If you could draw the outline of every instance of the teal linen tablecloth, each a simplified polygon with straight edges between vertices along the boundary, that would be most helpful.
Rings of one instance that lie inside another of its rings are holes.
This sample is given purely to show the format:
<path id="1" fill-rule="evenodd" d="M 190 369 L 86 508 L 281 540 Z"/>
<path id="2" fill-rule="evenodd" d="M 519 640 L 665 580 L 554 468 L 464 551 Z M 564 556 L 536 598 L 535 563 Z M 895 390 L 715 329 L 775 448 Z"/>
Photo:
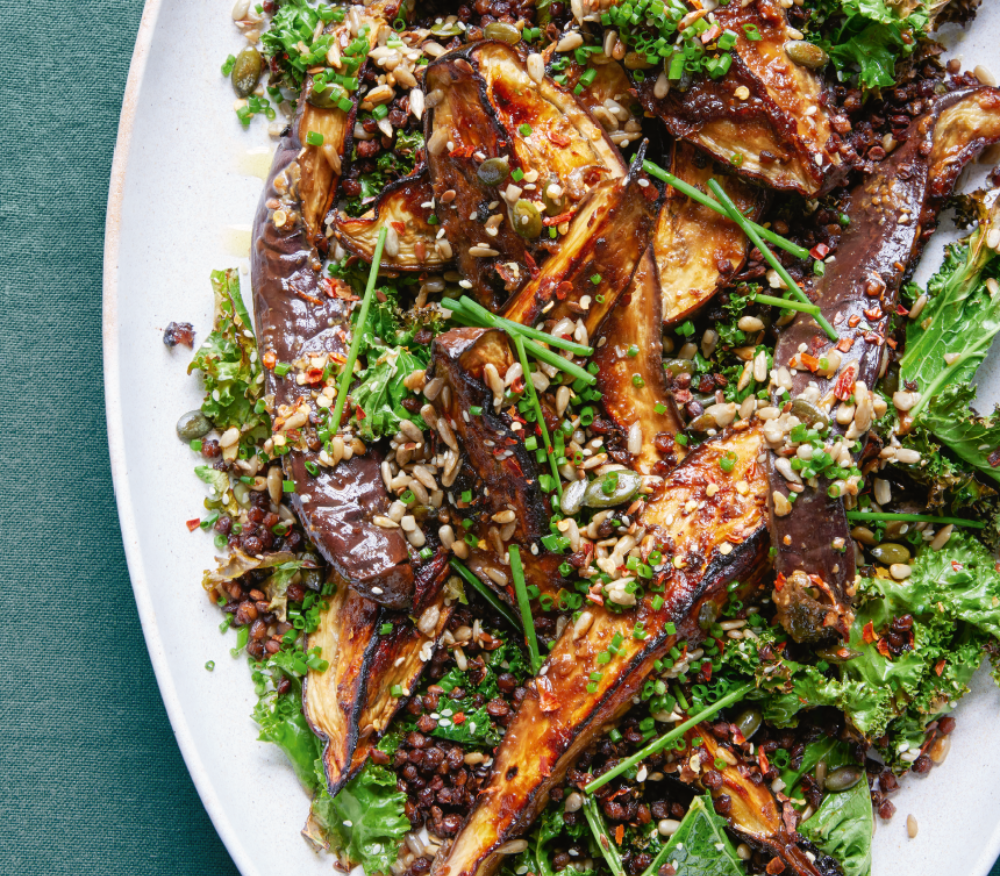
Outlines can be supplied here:
<path id="1" fill-rule="evenodd" d="M 142 5 L 141 0 L 1 0 L 0 11 L 0 107 L 2 111 L 0 198 L 0 302 L 0 406 L 2 521 L 0 560 L 0 610 L 3 618 L 0 657 L 0 874 L 7 876 L 227 876 L 236 872 L 204 811 L 182 761 L 153 677 L 131 592 L 116 515 L 106 441 L 101 362 L 101 272 L 106 197 L 121 100 Z"/>

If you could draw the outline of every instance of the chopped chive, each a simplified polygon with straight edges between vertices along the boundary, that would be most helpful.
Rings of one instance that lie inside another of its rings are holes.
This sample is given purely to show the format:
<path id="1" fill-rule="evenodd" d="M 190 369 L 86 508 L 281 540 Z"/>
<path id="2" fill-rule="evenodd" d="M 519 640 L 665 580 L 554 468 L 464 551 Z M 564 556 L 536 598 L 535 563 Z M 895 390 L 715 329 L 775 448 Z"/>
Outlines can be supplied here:
<path id="1" fill-rule="evenodd" d="M 282 377 L 286 375 L 291 370 L 291 365 L 287 363 L 279 363 L 275 365 L 273 370 L 276 375 Z"/>
<path id="2" fill-rule="evenodd" d="M 457 303 L 485 321 L 492 327 L 501 328 L 518 332 L 526 336 L 582 357 L 587 357 L 592 355 L 594 351 L 592 347 L 574 342 L 516 322 L 505 318 L 496 316 L 464 294 Z M 455 300 L 444 300 L 441 305 L 455 311 Z"/>
<path id="3" fill-rule="evenodd" d="M 518 132 L 524 137 L 530 136 L 533 130 L 530 124 L 524 123 L 518 127 Z"/>
<path id="4" fill-rule="evenodd" d="M 358 355 L 374 292 L 379 266 L 387 235 L 387 227 L 383 226 L 379 232 L 370 270 L 368 281 L 362 302 L 356 331 L 354 331 L 348 356 L 343 368 L 339 384 L 336 402 L 332 420 L 334 428 L 339 428 L 355 363 Z"/>
<path id="5" fill-rule="evenodd" d="M 283 492 L 286 493 L 295 493 L 295 486 L 294 481 L 290 480 L 285 480 L 282 482 Z"/>
<path id="6" fill-rule="evenodd" d="M 739 211 L 733 202 L 715 179 L 708 179 L 708 185 L 718 200 L 724 207 L 732 220 L 738 224 L 747 236 L 757 247 L 764 256 L 766 260 L 788 287 L 789 291 L 806 304 L 814 306 L 805 293 L 791 277 L 787 270 L 764 243 L 762 237 L 753 226 Z M 821 313 L 812 316 L 831 340 L 838 340 L 838 335 L 829 322 Z"/>
<path id="7" fill-rule="evenodd" d="M 323 145 L 324 141 L 324 137 L 322 133 L 313 131 L 309 131 L 306 136 L 306 141 L 308 145 L 317 146 Z"/>
<path id="8" fill-rule="evenodd" d="M 542 663 L 538 648 L 538 644 L 530 608 L 519 549 L 517 545 L 510 545 L 508 554 L 511 572 L 531 661 L 533 674 L 537 674 L 541 667 Z"/>
<path id="9" fill-rule="evenodd" d="M 380 635 L 386 635 L 391 634 L 394 628 L 392 623 L 383 623 L 380 627 Z"/>
<path id="10" fill-rule="evenodd" d="M 511 174 L 512 179 L 517 182 L 521 181 L 524 177 L 524 171 L 520 168 L 516 168 Z"/>
<path id="11" fill-rule="evenodd" d="M 810 303 L 808 304 L 783 298 L 772 296 L 759 294 L 752 296 L 755 301 L 772 306 L 808 313 L 814 317 L 814 318 L 820 314 L 820 309 L 817 305 Z"/>

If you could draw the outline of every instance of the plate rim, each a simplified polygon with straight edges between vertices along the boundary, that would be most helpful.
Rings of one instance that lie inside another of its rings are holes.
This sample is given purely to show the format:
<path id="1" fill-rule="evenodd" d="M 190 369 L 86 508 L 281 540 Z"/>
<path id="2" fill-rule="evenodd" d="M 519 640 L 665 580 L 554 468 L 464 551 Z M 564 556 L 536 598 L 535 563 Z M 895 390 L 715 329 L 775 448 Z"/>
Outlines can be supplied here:
<path id="1" fill-rule="evenodd" d="M 228 853 L 242 876 L 262 876 L 242 842 L 207 773 L 179 697 L 146 578 L 128 475 L 121 401 L 120 360 L 118 260 L 121 242 L 121 215 L 135 120 L 150 51 L 164 0 L 146 0 L 130 62 L 111 167 L 106 213 L 102 277 L 102 344 L 105 411 L 112 481 L 128 571 L 146 645 L 153 667 L 158 689 L 186 767 L 201 801 Z M 978 857 L 978 866 L 970 876 L 987 876 L 1000 858 L 1000 823 L 999 819 Z"/>
<path id="2" fill-rule="evenodd" d="M 148 653 L 152 663 L 158 689 L 186 767 L 215 830 L 242 876 L 260 876 L 259 871 L 242 842 L 208 775 L 180 700 L 147 583 L 129 481 L 121 403 L 118 263 L 121 243 L 121 218 L 133 131 L 141 90 L 163 0 L 146 0 L 130 62 L 113 156 L 106 212 L 102 278 L 102 332 L 104 399 L 112 482 L 129 576 Z"/>

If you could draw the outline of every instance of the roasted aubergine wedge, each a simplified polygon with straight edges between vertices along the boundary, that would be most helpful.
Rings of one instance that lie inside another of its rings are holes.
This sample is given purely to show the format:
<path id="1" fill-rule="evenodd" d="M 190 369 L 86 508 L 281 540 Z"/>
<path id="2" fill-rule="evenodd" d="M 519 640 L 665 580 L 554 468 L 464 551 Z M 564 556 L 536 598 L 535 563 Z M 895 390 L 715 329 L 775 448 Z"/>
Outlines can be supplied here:
<path id="1" fill-rule="evenodd" d="M 731 830 L 750 845 L 777 858 L 785 866 L 780 872 L 796 876 L 842 876 L 842 869 L 835 859 L 822 853 L 796 831 L 796 812 L 785 796 L 780 800 L 761 777 L 758 762 L 747 762 L 740 748 L 717 739 L 713 727 L 700 723 L 685 733 L 687 748 L 665 767 L 676 774 L 681 781 L 698 787 L 710 793 L 714 801 L 719 801 Z"/>
<path id="2" fill-rule="evenodd" d="M 303 202 L 303 192 L 317 184 L 302 161 L 310 153 L 301 146 L 299 121 L 315 109 L 303 100 L 298 117 L 280 143 L 254 222 L 254 244 L 251 260 L 255 312 L 262 360 L 272 365 L 266 369 L 267 391 L 273 396 L 273 442 L 292 449 L 282 458 L 286 476 L 297 486 L 291 503 L 313 542 L 337 574 L 363 595 L 390 607 L 403 608 L 412 601 L 413 573 L 407 541 L 398 531 L 382 529 L 372 523 L 372 516 L 386 513 L 389 503 L 380 472 L 380 456 L 374 449 L 329 468 L 306 442 L 310 414 L 315 413 L 311 379 L 299 384 L 297 376 L 323 370 L 327 362 L 345 360 L 350 341 L 350 303 L 329 292 Z M 274 363 L 287 363 L 292 369 L 283 377 L 274 370 Z M 314 478 L 305 467 L 316 465 L 318 473 Z"/>
<path id="3" fill-rule="evenodd" d="M 306 649 L 319 648 L 322 658 L 330 664 L 324 671 L 310 670 L 303 684 L 303 710 L 311 729 L 325 742 L 322 760 L 329 791 L 333 796 L 359 770 L 409 692 L 413 690 L 453 610 L 445 603 L 443 585 L 448 572 L 447 558 L 440 552 L 418 572 L 413 610 L 418 620 L 414 625 L 405 614 L 381 607 L 333 577 L 336 588 L 321 616 L 318 628 L 308 636 Z M 378 632 L 384 623 L 391 623 L 394 631 L 384 636 Z M 391 694 L 396 684 L 403 692 L 402 698 Z"/>
<path id="4" fill-rule="evenodd" d="M 726 274 L 737 270 L 745 260 L 747 248 L 746 236 L 733 222 L 668 186 L 658 218 L 654 235 L 654 250 L 662 296 L 662 321 L 669 326 L 684 319 L 715 295 L 719 280 Z M 763 205 L 764 193 L 731 176 L 718 173 L 713 161 L 688 144 L 679 142 L 674 145 L 670 171 L 680 179 L 704 191 L 709 178 L 716 178 L 743 214 L 754 219 Z"/>
<path id="5" fill-rule="evenodd" d="M 801 313 L 779 337 L 774 364 L 795 369 L 789 390 L 794 400 L 812 387 L 812 395 L 828 407 L 858 401 L 852 420 L 846 425 L 831 417 L 833 433 L 846 431 L 846 439 L 863 441 L 872 420 L 872 390 L 886 359 L 885 341 L 888 324 L 896 307 L 898 290 L 935 225 L 937 213 L 967 161 L 1000 138 L 1000 90 L 983 87 L 954 92 L 938 99 L 928 111 L 912 123 L 907 138 L 876 170 L 875 174 L 853 189 L 846 211 L 851 221 L 841 239 L 834 263 L 809 291 L 840 337 L 832 343 L 812 318 Z M 855 577 L 855 567 L 848 527 L 842 498 L 829 496 L 827 480 L 800 491 L 792 507 L 786 497 L 797 487 L 776 470 L 777 458 L 772 454 L 771 485 L 771 531 L 778 576 L 774 597 L 780 621 L 797 641 L 825 639 L 834 631 L 847 638 L 853 617 L 850 607 Z M 780 447 L 784 441 L 779 435 L 773 445 Z"/>
<path id="6" fill-rule="evenodd" d="M 642 546 L 659 545 L 670 559 L 654 577 L 652 586 L 663 591 L 663 605 L 655 611 L 648 596 L 639 600 L 633 609 L 615 613 L 597 605 L 564 631 L 512 720 L 495 755 L 491 777 L 454 841 L 440 853 L 432 872 L 440 876 L 489 876 L 503 860 L 504 844 L 525 834 L 547 801 L 550 789 L 560 782 L 577 755 L 627 708 L 660 657 L 679 639 L 692 642 L 703 636 L 696 620 L 705 604 L 719 605 L 727 598 L 726 583 L 745 578 L 758 569 L 768 547 L 762 499 L 764 476 L 757 460 L 762 440 L 755 429 L 728 432 L 702 445 L 671 473 L 662 492 L 640 512 L 637 526 L 644 531 Z M 598 655 L 606 650 L 617 633 L 623 645 L 610 664 L 598 664 Z M 729 474 L 717 465 L 723 454 L 735 450 L 738 462 Z M 640 641 L 631 635 L 640 621 L 649 635 Z M 708 485 L 713 484 L 711 501 L 703 501 Z M 668 633 L 667 622 L 676 624 L 676 633 Z"/>
<path id="7" fill-rule="evenodd" d="M 450 262 L 435 245 L 436 226 L 428 222 L 434 212 L 429 205 L 434 196 L 429 180 L 426 166 L 414 174 L 391 183 L 382 192 L 373 208 L 360 217 L 352 218 L 336 211 L 332 217 L 331 230 L 338 243 L 347 251 L 371 264 L 380 230 L 387 228 L 387 236 L 380 267 L 385 270 L 414 271 L 427 271 L 440 270 Z"/>
<path id="8" fill-rule="evenodd" d="M 495 311 L 528 283 L 549 251 L 559 246 L 548 235 L 545 220 L 571 211 L 598 183 L 625 175 L 622 159 L 601 128 L 568 92 L 544 75 L 538 83 L 529 76 L 523 55 L 504 42 L 480 41 L 463 50 L 447 54 L 428 66 L 425 79 L 431 109 L 425 114 L 425 132 L 430 178 L 444 235 L 435 245 L 445 258 L 454 257 L 460 274 L 472 284 L 472 293 L 482 305 Z M 535 185 L 533 193 L 521 188 L 526 180 Z M 511 174 L 523 172 L 522 186 Z M 545 168 L 546 177 L 542 179 L 537 168 Z"/>
<path id="9" fill-rule="evenodd" d="M 776 189 L 793 190 L 812 198 L 842 181 L 849 167 L 840 152 L 842 144 L 827 108 L 826 87 L 820 74 L 791 60 L 790 53 L 798 54 L 789 39 L 787 17 L 779 0 L 758 0 L 752 3 L 731 3 L 714 9 L 715 25 L 738 36 L 731 53 L 732 63 L 728 73 L 718 80 L 702 75 L 686 88 L 673 81 L 664 95 L 667 76 L 647 75 L 638 92 L 646 110 L 662 119 L 671 135 L 691 142 L 723 164 L 735 166 L 740 174 Z"/>

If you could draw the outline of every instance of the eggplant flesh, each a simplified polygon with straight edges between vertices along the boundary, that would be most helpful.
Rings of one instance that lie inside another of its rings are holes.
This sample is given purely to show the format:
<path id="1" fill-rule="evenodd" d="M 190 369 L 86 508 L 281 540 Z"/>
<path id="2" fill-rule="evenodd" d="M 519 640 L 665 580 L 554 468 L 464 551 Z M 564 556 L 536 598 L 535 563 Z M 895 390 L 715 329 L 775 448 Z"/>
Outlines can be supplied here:
<path id="1" fill-rule="evenodd" d="M 546 261 L 541 270 L 505 308 L 504 317 L 531 326 L 543 316 L 549 321 L 557 322 L 564 317 L 576 321 L 581 319 L 589 337 L 594 336 L 627 287 L 649 245 L 660 195 L 640 169 L 644 151 L 641 147 L 626 179 L 605 183 L 594 191 L 573 218 L 557 252 Z"/>
<path id="2" fill-rule="evenodd" d="M 445 237 L 435 245 L 446 254 L 454 254 L 459 273 L 472 284 L 472 293 L 483 306 L 495 311 L 530 281 L 540 262 L 558 245 L 545 236 L 524 237 L 513 228 L 511 210 L 516 200 L 529 199 L 543 214 L 542 189 L 555 182 L 572 207 L 603 181 L 624 176 L 624 166 L 615 147 L 572 95 L 546 77 L 537 84 L 528 76 L 524 56 L 506 43 L 482 40 L 463 50 L 445 55 L 426 68 L 426 91 L 435 97 L 435 106 L 424 115 L 430 177 Z M 506 161 L 507 175 L 496 185 L 488 185 L 479 178 L 480 165 L 491 158 Z M 535 191 L 521 190 L 515 199 L 510 186 L 521 189 L 510 173 L 537 173 L 543 167 L 550 177 L 538 179 Z"/>
<path id="3" fill-rule="evenodd" d="M 724 758 L 720 756 L 722 747 L 709 726 L 701 723 L 685 733 L 688 749 L 681 756 L 686 762 L 679 764 L 678 777 L 684 782 L 694 784 L 710 793 L 714 801 L 724 796 L 729 798 L 730 808 L 726 819 L 730 828 L 749 844 L 780 859 L 789 873 L 798 876 L 842 876 L 843 871 L 834 858 L 823 854 L 799 834 L 783 816 L 792 808 L 790 802 L 780 802 L 765 782 L 751 780 L 752 771 L 742 759 L 739 751 L 727 746 Z M 697 773 L 692 767 L 693 759 L 687 754 L 695 749 L 693 742 L 700 738 L 699 747 L 704 749 L 704 754 L 699 753 L 700 767 Z M 705 774 L 713 769 L 721 778 L 721 784 L 713 782 L 711 786 L 704 781 Z M 721 770 L 716 765 L 721 761 L 727 763 Z"/>
<path id="4" fill-rule="evenodd" d="M 599 366 L 596 388 L 602 393 L 605 411 L 626 437 L 638 429 L 642 448 L 632 461 L 633 469 L 644 475 L 661 476 L 683 459 L 686 449 L 672 440 L 684 428 L 672 395 L 667 388 L 662 361 L 661 292 L 657 269 L 651 250 L 647 250 L 640 262 L 628 291 L 607 319 L 601 329 L 593 359 Z"/>
<path id="5" fill-rule="evenodd" d="M 418 572 L 413 611 L 423 629 L 433 631 L 428 635 L 411 622 L 406 614 L 380 606 L 339 581 L 332 596 L 316 630 L 307 637 L 307 649 L 319 647 L 321 656 L 330 664 L 324 672 L 310 670 L 303 685 L 303 710 L 311 728 L 325 743 L 322 759 L 329 791 L 332 796 L 361 769 L 384 730 L 414 688 L 454 609 L 444 602 L 443 584 L 448 572 L 447 558 L 440 552 Z M 385 622 L 393 625 L 392 633 L 380 636 L 379 629 Z M 403 691 L 402 696 L 393 696 L 392 691 L 397 684 Z"/>
<path id="6" fill-rule="evenodd" d="M 703 606 L 712 602 L 717 609 L 727 598 L 726 583 L 754 575 L 767 553 L 763 472 L 756 460 L 763 444 L 757 429 L 731 430 L 699 447 L 668 476 L 664 490 L 638 513 L 638 525 L 649 532 L 642 546 L 662 545 L 669 562 L 653 577 L 653 586 L 663 588 L 663 605 L 656 612 L 645 599 L 633 609 L 614 614 L 599 604 L 588 608 L 593 621 L 568 626 L 554 647 L 541 672 L 532 683 L 495 754 L 491 777 L 454 841 L 440 853 L 432 872 L 438 876 L 488 876 L 502 863 L 504 844 L 525 834 L 578 754 L 629 707 L 657 660 L 679 641 L 694 642 L 703 636 L 696 622 Z M 622 648 L 609 664 L 598 666 L 597 657 L 618 633 Z M 726 452 L 737 452 L 736 464 L 730 473 L 723 472 L 718 462 Z M 637 641 L 631 633 L 640 620 L 649 635 Z M 666 633 L 668 620 L 676 625 L 676 634 Z M 590 681 L 594 671 L 601 671 L 600 681 Z M 705 493 L 710 483 L 717 492 Z"/>
<path id="7" fill-rule="evenodd" d="M 746 259 L 747 238 L 735 223 L 668 186 L 654 232 L 654 250 L 662 293 L 662 321 L 669 326 L 684 319 L 713 297 L 722 274 L 736 271 Z M 680 179 L 705 192 L 709 178 L 716 178 L 743 214 L 755 219 L 763 204 L 765 194 L 731 175 L 719 173 L 713 162 L 689 144 L 677 141 L 672 152 L 671 172 Z"/>
<path id="8" fill-rule="evenodd" d="M 935 226 L 936 215 L 966 162 L 988 145 L 1000 140 L 1000 90 L 984 87 L 953 92 L 938 99 L 928 112 L 912 123 L 906 140 L 877 168 L 874 175 L 854 188 L 845 211 L 851 220 L 839 244 L 835 262 L 808 292 L 841 337 L 832 343 L 812 318 L 801 313 L 781 334 L 775 352 L 775 365 L 799 365 L 790 391 L 794 399 L 814 382 L 822 398 L 834 392 L 840 400 L 849 398 L 858 382 L 872 390 L 883 365 L 886 332 L 901 284 Z M 798 641 L 828 639 L 833 631 L 847 637 L 853 617 L 850 607 L 856 571 L 843 499 L 828 496 L 828 483 L 821 479 L 818 487 L 799 493 L 790 515 L 771 515 L 771 537 L 777 550 L 776 569 L 779 575 L 774 596 L 779 618 L 792 637 Z M 827 378 L 804 366 L 800 348 L 816 359 L 836 354 L 840 357 L 839 372 Z M 789 485 L 774 468 L 771 453 L 770 501 L 773 506 L 775 492 L 788 497 Z M 849 546 L 844 552 L 834 549 L 834 543 Z M 844 431 L 834 420 L 833 430 Z"/>
<path id="9" fill-rule="evenodd" d="M 349 347 L 350 303 L 329 293 L 321 274 L 322 266 L 303 207 L 302 192 L 308 177 L 301 159 L 300 125 L 294 122 L 279 146 L 255 219 L 251 266 L 254 294 L 254 306 L 262 356 L 293 365 L 319 355 L 342 361 Z M 373 600 L 401 609 L 412 599 L 413 573 L 407 542 L 398 531 L 381 529 L 371 522 L 373 515 L 386 513 L 389 503 L 380 473 L 380 455 L 373 449 L 333 468 L 320 467 L 315 478 L 306 469 L 307 462 L 319 466 L 318 454 L 308 449 L 299 430 L 283 431 L 275 418 L 276 438 L 294 449 L 282 458 L 286 475 L 297 487 L 290 500 L 308 535 L 339 576 Z M 266 369 L 267 391 L 274 396 L 274 408 L 282 422 L 301 409 L 312 411 L 311 384 L 297 384 L 294 369 L 285 379 Z M 299 113 L 304 116 L 315 110 L 304 101 Z"/>
<path id="10" fill-rule="evenodd" d="M 826 87 L 821 76 L 792 62 L 786 53 L 788 21 L 778 0 L 757 0 L 756 4 L 732 3 L 714 9 L 715 23 L 722 29 L 739 34 L 731 53 L 732 63 L 729 72 L 719 80 L 701 75 L 684 91 L 674 82 L 664 98 L 655 97 L 656 76 L 648 76 L 638 90 L 644 109 L 661 118 L 672 136 L 691 142 L 724 164 L 735 166 L 738 174 L 776 189 L 793 190 L 811 198 L 840 184 L 849 168 L 840 153 L 841 139 L 833 129 L 825 98 Z M 743 27 L 756 27 L 761 39 L 749 40 Z M 750 93 L 742 100 L 736 93 L 740 88 Z"/>
<path id="11" fill-rule="evenodd" d="M 332 217 L 331 230 L 336 240 L 344 249 L 370 263 L 373 259 L 378 236 L 384 226 L 387 230 L 387 238 L 380 265 L 383 270 L 419 271 L 440 270 L 450 262 L 435 245 L 436 227 L 427 221 L 434 212 L 428 205 L 434 196 L 425 166 L 413 174 L 389 184 L 379 197 L 374 207 L 360 217 L 352 218 L 336 211 Z"/>

